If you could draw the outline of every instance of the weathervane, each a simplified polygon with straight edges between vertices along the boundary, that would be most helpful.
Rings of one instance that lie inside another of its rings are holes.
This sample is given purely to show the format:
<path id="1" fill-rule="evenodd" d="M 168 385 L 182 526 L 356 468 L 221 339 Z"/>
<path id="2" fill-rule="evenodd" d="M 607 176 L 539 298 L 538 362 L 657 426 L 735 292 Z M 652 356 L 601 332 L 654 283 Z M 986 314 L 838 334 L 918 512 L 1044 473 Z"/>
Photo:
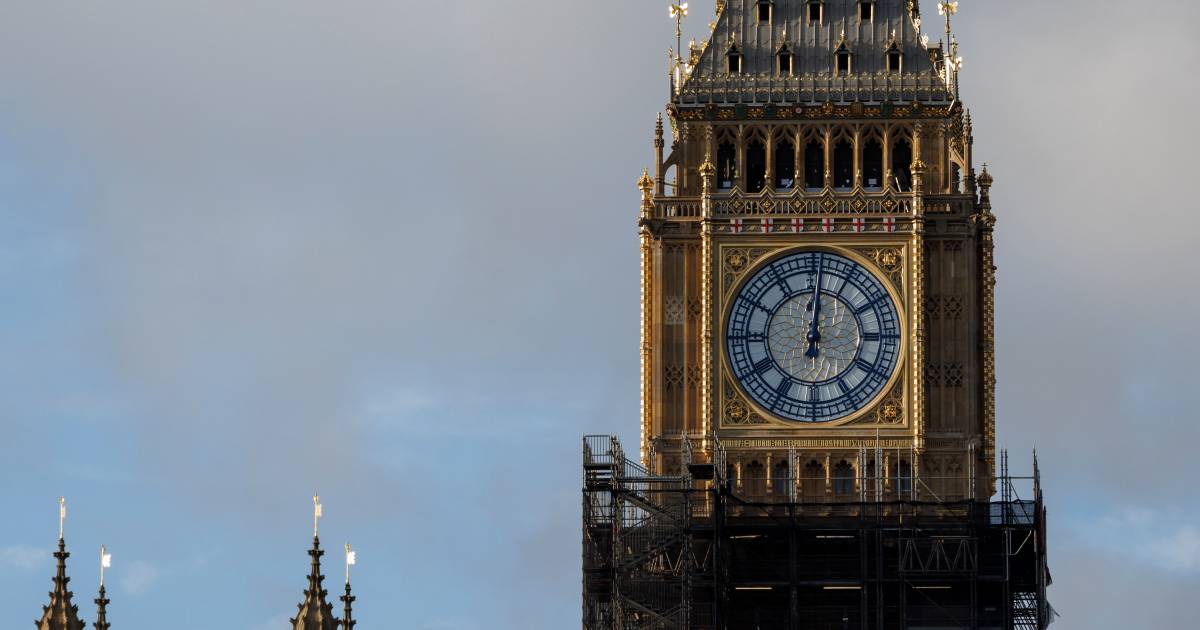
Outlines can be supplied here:
<path id="1" fill-rule="evenodd" d="M 681 52 L 682 48 L 682 29 L 681 31 L 682 20 L 688 16 L 688 3 L 684 2 L 679 4 L 671 4 L 669 8 L 669 16 L 676 21 L 676 32 L 677 44 L 675 50 L 676 57 L 675 62 L 677 71 L 682 62 Z"/>
<path id="2" fill-rule="evenodd" d="M 956 14 L 958 9 L 958 0 L 944 0 L 939 2 L 938 8 L 939 15 L 945 16 L 946 24 L 946 52 L 947 56 L 946 69 L 946 79 L 949 84 L 952 79 L 952 73 L 957 73 L 962 66 L 963 60 L 958 54 L 958 45 L 956 40 L 952 34 L 951 24 L 952 16 Z"/>

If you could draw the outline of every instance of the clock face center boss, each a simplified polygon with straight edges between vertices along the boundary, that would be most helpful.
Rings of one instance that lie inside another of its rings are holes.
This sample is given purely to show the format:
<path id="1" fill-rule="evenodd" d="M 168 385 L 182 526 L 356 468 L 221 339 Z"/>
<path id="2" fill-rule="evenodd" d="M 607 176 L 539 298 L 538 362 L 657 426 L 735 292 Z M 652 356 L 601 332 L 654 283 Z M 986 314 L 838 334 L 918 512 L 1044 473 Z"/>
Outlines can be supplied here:
<path id="1" fill-rule="evenodd" d="M 790 250 L 754 268 L 731 299 L 726 320 L 725 343 L 730 367 L 739 387 L 752 402 L 774 417 L 791 422 L 831 422 L 851 415 L 876 401 L 897 370 L 902 345 L 901 324 L 896 303 L 883 281 L 865 266 L 847 256 L 832 251 L 811 248 Z"/>

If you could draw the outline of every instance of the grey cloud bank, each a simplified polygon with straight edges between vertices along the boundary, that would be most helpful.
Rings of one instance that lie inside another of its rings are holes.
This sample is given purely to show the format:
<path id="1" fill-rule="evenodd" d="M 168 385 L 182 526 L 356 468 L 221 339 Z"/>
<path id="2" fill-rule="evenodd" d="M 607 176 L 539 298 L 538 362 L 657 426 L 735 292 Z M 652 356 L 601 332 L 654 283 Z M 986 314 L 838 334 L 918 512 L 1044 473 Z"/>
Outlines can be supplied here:
<path id="1" fill-rule="evenodd" d="M 666 98 L 664 49 L 673 42 L 665 8 L 654 3 L 241 2 L 169 3 L 130 0 L 113 3 L 8 3 L 0 27 L 0 240 L 0 290 L 14 305 L 1 319 L 0 485 L 15 516 L 0 526 L 0 625 L 18 627 L 39 610 L 49 575 L 54 497 L 74 496 L 69 535 L 77 597 L 90 601 L 92 548 L 109 542 L 130 585 L 109 611 L 123 629 L 149 628 L 203 586 L 250 628 L 293 606 L 303 586 L 306 499 L 316 488 L 326 497 L 328 536 L 353 539 L 363 551 L 356 579 L 363 626 L 563 628 L 578 620 L 577 437 L 584 432 L 636 432 L 637 293 L 634 180 L 649 159 L 653 114 Z M 1186 30 L 1200 15 L 1193 4 L 1073 2 L 963 2 L 957 26 L 966 58 L 962 93 L 975 118 L 977 152 L 996 176 L 1000 436 L 1019 460 L 1038 446 L 1051 502 L 1053 601 L 1064 617 L 1055 628 L 1184 627 L 1186 594 L 1197 588 L 1195 457 L 1197 264 L 1190 241 L 1200 224 L 1195 201 L 1186 196 L 1197 130 L 1193 73 L 1200 47 Z M 1146 509 L 1173 523 L 1164 529 L 1122 517 Z M 703 30 L 708 5 L 694 7 L 690 27 Z M 1121 533 L 1160 545 L 1131 549 Z M 39 565 L 28 566 L 26 548 L 44 549 Z M 1161 561 L 1173 542 L 1184 561 Z M 1147 64 L 1148 41 L 1164 56 Z"/>

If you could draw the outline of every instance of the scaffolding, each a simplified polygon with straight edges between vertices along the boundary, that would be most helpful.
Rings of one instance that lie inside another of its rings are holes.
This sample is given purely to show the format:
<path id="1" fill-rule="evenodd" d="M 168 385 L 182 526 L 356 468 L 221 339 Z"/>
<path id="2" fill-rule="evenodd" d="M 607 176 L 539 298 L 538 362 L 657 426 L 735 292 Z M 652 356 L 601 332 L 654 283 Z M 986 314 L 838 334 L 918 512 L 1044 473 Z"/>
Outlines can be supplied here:
<path id="1" fill-rule="evenodd" d="M 920 477 L 888 487 L 879 468 L 855 477 L 852 496 L 816 501 L 806 495 L 795 452 L 789 453 L 786 486 L 768 497 L 746 494 L 729 475 L 725 451 L 716 435 L 680 440 L 678 469 L 655 472 L 627 459 L 616 436 L 586 436 L 583 441 L 583 629 L 588 630 L 851 630 L 1045 629 L 1048 623 L 1045 517 L 1036 458 L 1032 477 L 1009 476 L 1007 453 L 1001 453 L 998 501 L 943 500 L 918 492 Z"/>

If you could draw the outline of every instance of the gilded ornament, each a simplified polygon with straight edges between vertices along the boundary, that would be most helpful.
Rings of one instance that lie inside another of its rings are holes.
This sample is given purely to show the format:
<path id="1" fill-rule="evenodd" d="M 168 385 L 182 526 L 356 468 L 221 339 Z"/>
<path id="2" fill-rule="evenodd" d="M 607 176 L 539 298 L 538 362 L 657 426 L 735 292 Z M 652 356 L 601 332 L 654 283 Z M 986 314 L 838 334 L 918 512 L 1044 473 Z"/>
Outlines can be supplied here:
<path id="1" fill-rule="evenodd" d="M 726 258 L 726 264 L 731 271 L 738 272 L 742 271 L 746 266 L 748 262 L 746 255 L 742 252 L 738 251 L 733 251 L 728 254 Z"/>
<path id="2" fill-rule="evenodd" d="M 884 270 L 890 273 L 894 273 L 900 269 L 902 264 L 902 257 L 899 251 L 895 249 L 884 249 L 879 251 L 877 259 L 878 262 Z"/>
<path id="3" fill-rule="evenodd" d="M 895 399 L 889 399 L 882 404 L 878 411 L 878 422 L 886 424 L 894 424 L 899 422 L 901 418 L 902 408 L 899 401 Z"/>
<path id="4" fill-rule="evenodd" d="M 727 419 L 732 423 L 737 424 L 745 422 L 748 414 L 745 406 L 739 401 L 734 400 L 727 403 L 725 409 Z"/>

